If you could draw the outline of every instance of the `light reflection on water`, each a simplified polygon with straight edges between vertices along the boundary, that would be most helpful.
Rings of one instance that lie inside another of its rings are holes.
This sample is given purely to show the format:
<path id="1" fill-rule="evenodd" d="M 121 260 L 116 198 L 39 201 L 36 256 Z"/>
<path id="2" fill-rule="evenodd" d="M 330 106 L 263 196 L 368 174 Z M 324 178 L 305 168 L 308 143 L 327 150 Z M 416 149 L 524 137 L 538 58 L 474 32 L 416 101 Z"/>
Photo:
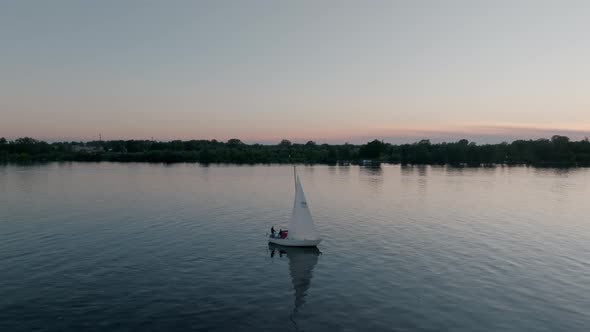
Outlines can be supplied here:
<path id="1" fill-rule="evenodd" d="M 314 247 L 310 248 L 283 247 L 269 243 L 270 257 L 274 258 L 276 253 L 280 259 L 284 256 L 288 259 L 289 271 L 294 292 L 294 303 L 292 313 L 289 318 L 293 323 L 297 331 L 298 329 L 296 319 L 296 315 L 301 308 L 305 303 L 305 297 L 307 296 L 307 292 L 311 285 L 311 281 L 313 277 L 313 270 L 318 262 L 318 257 L 321 253 L 319 249 Z"/>
<path id="2" fill-rule="evenodd" d="M 31 330 L 72 331 L 84 329 L 121 330 L 284 330 L 513 331 L 585 331 L 590 324 L 590 259 L 588 255 L 590 173 L 588 169 L 542 169 L 527 167 L 460 168 L 440 166 L 302 166 L 298 167 L 311 211 L 324 240 L 317 251 L 300 251 L 268 246 L 264 237 L 271 225 L 287 224 L 293 199 L 291 166 L 227 166 L 184 164 L 53 163 L 44 165 L 0 166 L 0 331 Z"/>

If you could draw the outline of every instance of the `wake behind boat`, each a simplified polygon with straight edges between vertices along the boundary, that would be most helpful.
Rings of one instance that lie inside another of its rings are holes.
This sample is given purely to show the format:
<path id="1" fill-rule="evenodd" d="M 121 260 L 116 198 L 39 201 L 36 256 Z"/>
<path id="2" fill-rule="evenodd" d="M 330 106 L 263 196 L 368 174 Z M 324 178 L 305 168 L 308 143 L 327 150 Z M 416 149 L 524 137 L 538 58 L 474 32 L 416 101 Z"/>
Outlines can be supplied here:
<path id="1" fill-rule="evenodd" d="M 295 192 L 295 197 L 292 215 L 288 230 L 282 230 L 278 233 L 272 231 L 267 241 L 278 245 L 297 247 L 316 247 L 322 240 L 319 236 L 305 198 L 300 180 L 294 166 Z"/>

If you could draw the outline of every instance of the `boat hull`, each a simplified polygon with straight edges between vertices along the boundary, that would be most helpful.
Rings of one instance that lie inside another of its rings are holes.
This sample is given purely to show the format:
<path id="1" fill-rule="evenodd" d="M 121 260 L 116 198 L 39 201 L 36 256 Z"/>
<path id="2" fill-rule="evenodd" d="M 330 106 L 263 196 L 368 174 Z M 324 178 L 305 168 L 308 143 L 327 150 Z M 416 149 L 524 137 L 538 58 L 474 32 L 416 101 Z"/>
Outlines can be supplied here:
<path id="1" fill-rule="evenodd" d="M 315 247 L 320 243 L 322 239 L 310 240 L 300 240 L 290 239 L 286 238 L 286 239 L 275 238 L 269 237 L 268 239 L 270 244 L 271 243 L 278 245 L 290 247 Z"/>

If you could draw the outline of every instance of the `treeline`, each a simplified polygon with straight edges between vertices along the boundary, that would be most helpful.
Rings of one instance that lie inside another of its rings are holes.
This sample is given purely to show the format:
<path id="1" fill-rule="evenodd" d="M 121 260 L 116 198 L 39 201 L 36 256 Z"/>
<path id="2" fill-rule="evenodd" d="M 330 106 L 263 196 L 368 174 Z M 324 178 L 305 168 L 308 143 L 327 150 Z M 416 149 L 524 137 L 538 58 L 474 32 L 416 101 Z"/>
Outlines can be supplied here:
<path id="1" fill-rule="evenodd" d="M 571 141 L 568 137 L 555 135 L 551 139 L 519 140 L 509 143 L 479 145 L 463 139 L 456 142 L 432 144 L 428 139 L 411 144 L 395 145 L 376 140 L 360 145 L 345 144 L 339 145 L 317 144 L 312 141 L 302 144 L 294 144 L 286 139 L 275 145 L 246 144 L 238 139 L 221 142 L 214 140 L 197 140 L 183 141 L 177 140 L 166 142 L 143 140 L 123 140 L 80 142 L 63 142 L 49 143 L 29 138 L 21 138 L 11 141 L 0 137 L 0 161 L 105 161 L 128 162 L 167 162 L 233 163 L 242 164 L 271 163 L 296 163 L 323 164 L 380 162 L 410 164 L 447 164 L 460 165 L 522 164 L 544 166 L 590 166 L 590 143 L 587 138 L 581 141 Z"/>

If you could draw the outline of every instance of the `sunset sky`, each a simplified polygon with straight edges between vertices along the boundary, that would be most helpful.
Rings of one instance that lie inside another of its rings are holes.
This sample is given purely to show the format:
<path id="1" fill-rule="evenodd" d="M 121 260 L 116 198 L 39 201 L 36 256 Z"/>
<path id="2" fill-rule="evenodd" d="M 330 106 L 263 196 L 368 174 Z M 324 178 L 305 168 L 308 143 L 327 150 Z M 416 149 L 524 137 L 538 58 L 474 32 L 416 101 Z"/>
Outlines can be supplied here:
<path id="1" fill-rule="evenodd" d="M 219 139 L 240 138 L 247 142 L 276 142 L 283 138 L 298 141 L 313 140 L 332 143 L 361 142 L 376 138 L 391 142 L 410 142 L 424 138 L 436 141 L 466 138 L 484 143 L 564 134 L 576 139 L 590 135 L 590 1 L 582 1 L 124 1 L 33 1 L 9 0 L 0 2 L 0 135 L 9 138 L 28 136 L 46 140 L 93 140 L 101 133 L 104 139 Z"/>

